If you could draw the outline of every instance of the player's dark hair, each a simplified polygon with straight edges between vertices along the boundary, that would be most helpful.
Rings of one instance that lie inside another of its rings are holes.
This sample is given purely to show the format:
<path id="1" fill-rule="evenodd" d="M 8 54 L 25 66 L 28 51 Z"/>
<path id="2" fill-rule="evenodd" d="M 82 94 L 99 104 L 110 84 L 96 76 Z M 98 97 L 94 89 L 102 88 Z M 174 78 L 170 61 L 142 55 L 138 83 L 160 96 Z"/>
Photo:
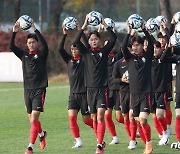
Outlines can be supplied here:
<path id="1" fill-rule="evenodd" d="M 36 34 L 32 33 L 31 33 L 27 35 L 27 39 L 31 38 L 36 40 L 38 43 L 38 38 Z"/>
<path id="2" fill-rule="evenodd" d="M 101 37 L 100 38 L 100 33 L 96 31 L 91 32 L 88 36 L 88 40 L 91 36 L 92 35 L 94 34 L 95 35 L 100 39 Z"/>
<path id="3" fill-rule="evenodd" d="M 155 41 L 154 44 L 156 47 L 161 48 L 161 45 L 159 41 Z"/>
<path id="4" fill-rule="evenodd" d="M 139 36 L 135 36 L 131 38 L 131 44 L 132 44 L 137 41 L 138 43 L 143 45 L 144 41 L 145 40 L 141 37 Z"/>
<path id="5" fill-rule="evenodd" d="M 160 31 L 157 35 L 157 38 L 164 38 L 164 37 Z"/>

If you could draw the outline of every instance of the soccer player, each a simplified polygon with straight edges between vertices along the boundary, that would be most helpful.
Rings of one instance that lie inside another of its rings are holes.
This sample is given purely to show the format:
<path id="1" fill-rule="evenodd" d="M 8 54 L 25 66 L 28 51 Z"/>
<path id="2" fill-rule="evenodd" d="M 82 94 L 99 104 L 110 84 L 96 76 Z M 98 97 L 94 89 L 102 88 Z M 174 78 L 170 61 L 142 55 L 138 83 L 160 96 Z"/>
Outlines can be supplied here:
<path id="1" fill-rule="evenodd" d="M 108 68 L 108 56 L 109 54 L 112 50 L 115 44 L 116 39 L 116 35 L 115 34 L 107 25 L 104 21 L 104 19 L 102 16 L 102 22 L 105 27 L 111 35 L 111 37 L 107 44 L 104 47 L 100 48 L 100 34 L 96 31 L 90 33 L 88 39 L 89 47 L 86 47 L 81 43 L 80 38 L 82 37 L 84 29 L 86 28 L 88 24 L 88 20 L 89 16 L 87 15 L 84 23 L 75 41 L 84 57 L 86 62 L 85 65 L 86 86 L 87 88 L 88 103 L 93 119 L 93 127 L 95 132 L 97 132 L 97 136 L 98 142 L 96 152 L 98 154 L 102 154 L 104 149 L 103 142 L 105 131 L 105 126 L 104 117 L 105 111 L 107 107 L 107 90 Z"/>
<path id="2" fill-rule="evenodd" d="M 166 48 L 164 52 L 163 53 L 163 54 L 160 59 L 161 59 L 162 62 L 166 61 L 164 62 L 175 63 L 176 65 L 176 89 L 175 94 L 176 92 L 175 105 L 176 118 L 175 127 L 176 137 L 178 142 L 176 143 L 179 144 L 180 144 L 180 62 L 179 64 L 180 60 L 180 55 L 173 55 L 171 54 L 173 50 L 175 50 L 174 46 L 173 48 L 171 44 L 172 43 L 169 43 L 168 48 Z M 180 47 L 176 47 L 176 52 L 180 52 Z M 177 147 L 179 147 L 178 145 Z M 172 148 L 174 148 L 173 146 Z"/>
<path id="3" fill-rule="evenodd" d="M 118 138 L 117 135 L 114 123 L 112 119 L 112 113 L 113 107 L 115 110 L 116 119 L 119 123 L 123 123 L 124 122 L 121 111 L 119 100 L 119 85 L 112 82 L 112 75 L 113 67 L 116 61 L 120 59 L 121 55 L 120 56 L 121 51 L 120 53 L 115 52 L 113 47 L 113 50 L 109 53 L 108 58 L 108 100 L 107 111 L 106 109 L 105 114 L 106 126 L 107 126 L 110 133 L 113 138 L 114 139 L 110 142 L 110 146 L 112 144 L 118 144 L 120 143 Z M 104 43 L 105 46 L 108 42 L 108 40 L 105 40 Z"/>
<path id="4" fill-rule="evenodd" d="M 129 82 L 128 65 L 126 60 L 123 58 L 122 58 L 114 64 L 113 72 L 112 76 L 113 80 L 113 83 L 119 84 L 120 86 L 120 103 L 119 105 L 121 106 L 123 118 L 124 118 L 124 123 L 125 129 L 130 139 L 130 140 L 129 144 L 128 149 L 132 149 L 131 150 L 136 148 L 136 144 L 137 144 L 135 137 L 136 138 L 137 123 L 136 122 L 132 115 L 132 109 L 130 109 L 130 99 Z"/>
<path id="5" fill-rule="evenodd" d="M 148 51 L 144 52 L 143 47 L 143 40 L 140 36 L 136 36 L 132 37 L 131 41 L 133 54 L 128 50 L 128 42 L 131 30 L 127 22 L 128 33 L 125 37 L 123 41 L 122 46 L 123 55 L 126 60 L 128 64 L 129 79 L 130 87 L 131 99 L 132 103 L 133 115 L 138 122 L 139 122 L 138 129 L 142 139 L 143 141 L 145 137 L 146 144 L 145 148 L 144 153 L 148 154 L 152 153 L 153 147 L 152 149 L 151 134 L 151 130 L 149 125 L 147 121 L 148 116 L 150 112 L 150 95 L 152 83 L 151 82 L 151 67 L 153 55 L 153 43 L 151 38 L 149 34 L 145 29 L 144 26 L 144 22 L 142 25 L 142 29 L 145 34 L 147 39 L 148 39 L 148 45 L 147 50 Z M 139 130 L 141 129 L 142 131 Z"/>
<path id="6" fill-rule="evenodd" d="M 30 142 L 27 149 L 26 148 L 25 154 L 32 154 L 33 152 L 35 142 L 38 134 L 39 134 L 40 144 L 41 149 L 45 148 L 46 144 L 45 137 L 46 139 L 47 132 L 42 130 L 40 120 L 39 122 L 40 113 L 44 111 L 44 105 L 46 90 L 47 85 L 48 87 L 48 80 L 46 68 L 46 64 L 48 53 L 48 48 L 47 44 L 45 40 L 41 34 L 36 28 L 32 19 L 32 24 L 31 26 L 35 34 L 33 33 L 28 34 L 27 39 L 27 43 L 28 51 L 24 51 L 16 46 L 14 42 L 15 41 L 15 37 L 19 29 L 19 26 L 17 22 L 14 24 L 13 29 L 13 33 L 10 42 L 10 48 L 18 58 L 22 61 L 22 65 L 24 82 L 24 94 L 25 104 L 29 118 L 31 126 L 30 133 Z M 42 45 L 42 51 L 38 50 L 38 41 L 39 39 Z"/>
<path id="7" fill-rule="evenodd" d="M 162 51 L 160 42 L 156 41 L 154 44 L 154 57 L 152 61 L 152 75 L 151 73 L 152 79 L 153 88 L 152 101 L 152 109 L 154 124 L 158 134 L 162 136 L 161 139 L 158 144 L 160 146 L 167 145 L 169 141 L 169 136 L 167 132 L 167 124 L 165 116 L 166 104 L 166 99 L 167 81 L 167 63 L 162 63 L 160 59 L 161 55 L 162 55 Z"/>
<path id="8" fill-rule="evenodd" d="M 62 26 L 63 30 L 63 36 L 58 50 L 63 59 L 67 64 L 68 68 L 68 75 L 70 83 L 70 91 L 68 108 L 68 112 L 70 124 L 70 128 L 73 135 L 76 141 L 76 144 L 71 148 L 79 148 L 83 146 L 82 139 L 81 141 L 79 127 L 77 123 L 77 116 L 80 109 L 81 109 L 82 118 L 85 124 L 93 128 L 93 121 L 90 116 L 90 113 L 88 109 L 87 98 L 84 76 L 84 60 L 80 53 L 75 44 L 71 44 L 71 54 L 65 51 L 64 46 L 65 40 L 67 36 L 68 32 L 64 26 L 65 25 Z"/>

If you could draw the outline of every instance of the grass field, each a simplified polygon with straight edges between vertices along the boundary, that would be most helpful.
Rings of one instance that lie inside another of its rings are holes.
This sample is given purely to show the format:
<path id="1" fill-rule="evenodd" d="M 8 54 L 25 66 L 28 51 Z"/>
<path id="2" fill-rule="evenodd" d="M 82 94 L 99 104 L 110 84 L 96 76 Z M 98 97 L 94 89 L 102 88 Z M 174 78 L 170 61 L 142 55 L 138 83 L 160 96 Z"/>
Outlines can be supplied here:
<path id="1" fill-rule="evenodd" d="M 45 105 L 45 112 L 42 114 L 40 119 L 43 127 L 48 132 L 47 141 L 47 146 L 45 150 L 41 152 L 39 145 L 39 141 L 36 142 L 35 147 L 34 153 L 37 154 L 45 153 L 48 154 L 91 154 L 95 153 L 96 145 L 96 140 L 93 131 L 88 127 L 84 125 L 81 119 L 81 116 L 78 117 L 78 122 L 80 127 L 81 137 L 83 141 L 84 147 L 80 149 L 74 149 L 70 148 L 74 145 L 74 140 L 69 129 L 69 123 L 67 113 L 67 107 L 69 88 L 67 84 L 59 84 L 51 84 L 47 90 L 46 100 Z M 30 126 L 28 118 L 25 111 L 23 95 L 23 83 L 0 83 L 0 154 L 23 154 L 29 142 L 29 130 Z M 131 151 L 127 149 L 129 139 L 126 133 L 123 125 L 116 122 L 115 121 L 117 133 L 121 143 L 118 145 L 107 145 L 105 149 L 105 154 L 141 154 L 144 148 L 144 146 L 140 139 L 137 139 L 138 142 L 137 149 Z M 169 145 L 164 147 L 157 147 L 156 145 L 159 140 L 156 132 L 153 126 L 152 119 L 150 115 L 149 121 L 151 125 L 152 131 L 152 139 L 154 147 L 154 154 L 169 154 L 180 153 L 180 150 L 174 150 L 170 149 L 170 144 L 175 141 L 176 141 L 174 131 L 174 103 L 172 103 L 173 115 L 172 135 L 171 136 Z M 110 134 L 106 130 L 105 140 L 108 144 L 111 140 Z"/>

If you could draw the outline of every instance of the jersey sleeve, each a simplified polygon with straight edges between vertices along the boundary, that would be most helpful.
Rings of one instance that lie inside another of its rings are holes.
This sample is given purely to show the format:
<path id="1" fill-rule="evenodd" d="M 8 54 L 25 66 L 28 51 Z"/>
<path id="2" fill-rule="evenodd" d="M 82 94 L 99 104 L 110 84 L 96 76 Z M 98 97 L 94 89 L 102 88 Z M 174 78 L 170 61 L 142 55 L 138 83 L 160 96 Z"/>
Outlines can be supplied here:
<path id="1" fill-rule="evenodd" d="M 63 37 L 60 43 L 58 51 L 65 62 L 68 63 L 69 59 L 70 59 L 73 57 L 67 53 L 64 48 L 65 38 L 66 40 L 67 35 L 63 35 Z"/>
<path id="2" fill-rule="evenodd" d="M 12 36 L 11 37 L 9 47 L 12 51 L 18 58 L 22 60 L 22 58 L 24 53 L 25 52 L 16 46 L 14 41 L 15 41 L 16 32 L 13 32 Z"/>

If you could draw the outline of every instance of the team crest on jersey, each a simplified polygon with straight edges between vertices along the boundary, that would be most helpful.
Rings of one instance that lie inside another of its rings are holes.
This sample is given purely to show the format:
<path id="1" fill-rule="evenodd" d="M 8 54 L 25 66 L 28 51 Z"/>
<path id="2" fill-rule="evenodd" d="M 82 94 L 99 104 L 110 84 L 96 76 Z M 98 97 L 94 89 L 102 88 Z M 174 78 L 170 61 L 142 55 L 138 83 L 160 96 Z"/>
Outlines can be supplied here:
<path id="1" fill-rule="evenodd" d="M 34 59 L 37 59 L 38 57 L 38 55 L 36 53 L 34 56 Z"/>
<path id="2" fill-rule="evenodd" d="M 144 63 L 146 62 L 146 59 L 143 57 L 141 58 Z"/>

